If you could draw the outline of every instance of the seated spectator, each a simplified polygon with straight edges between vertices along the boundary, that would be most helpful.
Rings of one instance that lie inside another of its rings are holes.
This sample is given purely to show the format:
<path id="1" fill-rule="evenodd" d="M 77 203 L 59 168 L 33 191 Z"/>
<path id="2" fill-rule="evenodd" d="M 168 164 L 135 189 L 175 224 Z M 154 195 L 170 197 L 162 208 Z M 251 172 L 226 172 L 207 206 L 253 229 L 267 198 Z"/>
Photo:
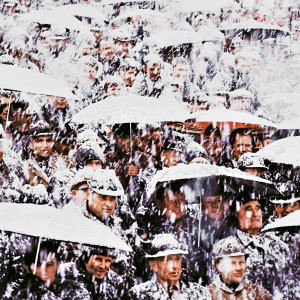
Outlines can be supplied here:
<path id="1" fill-rule="evenodd" d="M 150 266 L 154 273 L 153 279 L 135 286 L 129 291 L 126 299 L 180 299 L 181 297 L 185 299 L 211 299 L 211 298 L 207 290 L 199 284 L 197 284 L 190 282 L 184 282 L 181 278 L 181 256 L 188 253 L 176 239 L 170 234 L 158 234 L 153 240 L 151 244 L 150 253 L 145 256 L 149 259 Z"/>
<path id="2" fill-rule="evenodd" d="M 90 294 L 92 299 L 115 300 L 122 299 L 125 291 L 125 284 L 121 276 L 120 276 L 111 269 L 112 263 L 116 257 L 116 252 L 115 250 L 103 247 L 97 247 L 85 246 L 83 251 L 81 257 L 74 262 L 64 264 L 62 271 L 62 277 L 66 280 L 75 280 L 77 283 L 82 285 Z"/>
<path id="3" fill-rule="evenodd" d="M 219 275 L 208 288 L 212 296 L 212 300 L 223 299 L 247 299 L 265 299 L 263 300 L 273 299 L 270 293 L 262 287 L 247 280 L 245 276 L 246 266 L 246 261 L 248 256 L 242 244 L 238 243 L 235 239 L 231 237 L 225 240 L 222 240 L 215 244 L 213 248 L 214 263 L 219 273 Z"/>

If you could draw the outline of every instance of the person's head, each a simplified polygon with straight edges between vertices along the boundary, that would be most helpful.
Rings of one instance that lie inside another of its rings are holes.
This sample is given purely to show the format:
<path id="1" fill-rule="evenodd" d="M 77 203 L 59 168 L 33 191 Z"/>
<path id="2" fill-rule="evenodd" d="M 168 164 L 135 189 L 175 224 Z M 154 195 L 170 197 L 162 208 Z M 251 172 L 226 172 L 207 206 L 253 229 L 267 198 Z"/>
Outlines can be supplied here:
<path id="1" fill-rule="evenodd" d="M 213 124 L 210 124 L 206 129 L 204 133 L 204 139 L 203 144 L 202 144 L 209 156 L 213 162 L 214 163 L 218 163 L 220 159 L 222 150 L 222 146 L 221 133 L 219 128 L 214 126 Z"/>
<path id="2" fill-rule="evenodd" d="M 174 223 L 175 221 L 180 219 L 184 216 L 185 212 L 185 207 L 186 199 L 183 186 L 183 183 L 179 182 L 172 182 L 165 186 L 161 185 L 156 192 L 156 197 L 155 202 L 156 206 L 165 217 L 170 220 Z"/>
<path id="3" fill-rule="evenodd" d="M 86 270 L 93 278 L 93 280 L 102 280 L 110 269 L 112 263 L 116 257 L 116 253 L 114 250 L 104 247 L 89 247 L 89 249 L 88 250 L 83 252 L 83 254 L 82 258 L 84 262 Z"/>
<path id="4" fill-rule="evenodd" d="M 232 284 L 237 284 L 241 283 L 244 278 L 246 269 L 246 261 L 248 254 L 246 254 L 244 246 L 236 241 L 234 237 L 228 237 L 228 238 L 218 241 L 213 247 L 214 262 L 216 267 L 219 272 L 222 279 L 225 283 Z"/>
<path id="5" fill-rule="evenodd" d="M 96 142 L 92 142 L 88 141 L 79 146 L 78 150 L 77 148 L 76 157 L 76 168 L 78 169 L 82 169 L 85 167 L 90 167 L 95 171 L 99 169 L 102 169 L 104 158 L 103 152 L 100 147 Z"/>
<path id="6" fill-rule="evenodd" d="M 236 90 L 230 93 L 230 109 L 237 111 L 246 112 L 251 112 L 253 99 L 254 98 L 252 93 L 246 90 L 240 89 L 238 90 Z"/>
<path id="7" fill-rule="evenodd" d="M 107 62 L 106 61 L 110 62 L 113 60 L 115 49 L 114 41 L 110 38 L 106 37 L 100 41 L 99 46 L 97 49 L 101 59 L 103 62 Z"/>
<path id="8" fill-rule="evenodd" d="M 97 170 L 94 174 L 92 178 L 88 181 L 88 185 L 91 191 L 88 201 L 87 206 L 88 210 L 98 218 L 104 220 L 110 218 L 115 211 L 117 203 L 118 197 L 124 195 L 124 191 L 122 186 L 118 178 L 113 170 Z"/>
<path id="9" fill-rule="evenodd" d="M 106 78 L 104 86 L 104 92 L 107 97 L 112 96 L 119 96 L 121 95 L 125 85 L 121 77 L 114 75 L 116 76 L 110 76 Z"/>
<path id="10" fill-rule="evenodd" d="M 146 56 L 145 55 L 144 62 L 143 70 L 147 75 L 147 76 L 150 80 L 155 82 L 156 81 L 159 79 L 162 65 L 162 61 L 160 57 L 158 55 L 154 54 L 150 54 Z"/>
<path id="11" fill-rule="evenodd" d="M 39 277 L 44 283 L 47 288 L 55 281 L 57 277 L 57 273 L 60 263 L 60 256 L 58 252 L 59 243 L 50 240 L 48 241 L 42 241 L 40 245 L 39 253 L 37 262 L 35 275 Z M 27 250 L 24 256 L 24 266 L 25 270 L 29 273 L 34 273 L 35 266 L 35 262 L 36 254 L 38 250 L 38 245 L 37 241 L 33 241 L 31 245 Z"/>
<path id="12" fill-rule="evenodd" d="M 86 32 L 82 32 L 78 34 L 78 35 L 75 42 L 76 46 L 76 55 L 79 57 L 85 56 L 89 56 L 94 54 L 95 40 L 95 39 L 92 33 Z"/>
<path id="13" fill-rule="evenodd" d="M 87 181 L 93 176 L 94 172 L 89 168 L 83 168 L 78 171 L 73 179 L 71 183 L 71 191 L 73 200 L 78 206 L 83 207 L 84 207 L 88 198 L 90 192 L 89 187 Z"/>
<path id="14" fill-rule="evenodd" d="M 254 141 L 251 131 L 248 130 L 243 128 L 239 128 L 234 130 L 233 130 L 230 135 L 229 140 L 230 145 L 232 154 L 232 159 L 238 161 L 239 158 L 245 153 L 249 152 L 253 152 L 255 144 Z"/>
<path id="15" fill-rule="evenodd" d="M 190 66 L 189 62 L 185 59 L 180 57 L 176 58 L 172 61 L 173 70 L 172 71 L 172 76 L 175 78 L 179 79 L 183 82 L 186 82 L 190 73 Z"/>
<path id="16" fill-rule="evenodd" d="M 102 75 L 102 65 L 93 57 L 89 55 L 85 55 L 87 56 L 84 56 L 78 60 L 78 67 L 82 70 L 84 77 L 84 78 L 89 80 L 94 81 Z"/>
<path id="17" fill-rule="evenodd" d="M 112 129 L 113 136 L 115 141 L 115 149 L 117 152 L 127 156 L 131 154 L 131 149 L 135 150 L 138 144 L 137 133 L 138 133 L 138 129 L 136 124 L 135 124 L 124 123 L 120 125 L 114 125 Z"/>
<path id="18" fill-rule="evenodd" d="M 31 122 L 31 114 L 29 110 L 29 103 L 25 101 L 17 100 L 18 101 L 14 101 L 11 105 L 11 122 L 12 120 L 11 126 L 16 130 L 19 132 L 24 133 L 29 131 L 29 129 Z"/>
<path id="19" fill-rule="evenodd" d="M 50 102 L 50 103 L 54 109 L 60 110 L 60 109 L 62 110 L 66 108 L 68 104 L 68 100 L 66 98 L 57 96 L 52 96 L 48 95 L 47 97 Z"/>
<path id="20" fill-rule="evenodd" d="M 214 221 L 222 221 L 224 217 L 225 210 L 224 206 L 225 202 L 222 195 L 217 195 L 215 196 L 210 196 L 204 197 L 203 202 L 202 209 L 207 216 Z"/>
<path id="21" fill-rule="evenodd" d="M 169 234 L 160 234 L 155 236 L 151 244 L 150 253 L 146 256 L 149 260 L 150 268 L 156 273 L 158 281 L 162 284 L 173 285 L 178 285 L 181 274 L 181 256 L 188 253 L 183 247 L 176 239 L 173 235 Z"/>
<path id="22" fill-rule="evenodd" d="M 132 59 L 125 59 L 119 69 L 120 75 L 124 82 L 127 87 L 131 87 L 133 84 L 135 80 L 140 68 L 136 61 Z"/>
<path id="23" fill-rule="evenodd" d="M 31 124 L 30 127 L 30 134 L 31 138 L 29 144 L 30 149 L 35 157 L 39 160 L 41 160 L 48 159 L 51 155 L 54 143 L 53 137 L 53 133 L 48 123 L 44 121 L 38 121 L 36 122 Z"/>
<path id="24" fill-rule="evenodd" d="M 162 160 L 164 166 L 168 168 L 171 167 L 178 165 L 178 164 L 181 160 L 181 155 L 184 151 L 186 146 L 185 139 L 178 136 L 174 136 L 170 135 L 165 141 L 163 146 L 163 150 L 161 153 L 161 162 Z"/>
<path id="25" fill-rule="evenodd" d="M 7 119 L 7 117 L 9 110 L 9 105 L 15 101 L 16 101 L 16 95 L 12 93 L 8 92 L 2 92 L 0 98 L 1 102 L 0 103 L 0 118 L 4 121 L 8 120 Z"/>
<path id="26" fill-rule="evenodd" d="M 154 157 L 156 157 L 160 154 L 162 146 L 163 146 L 163 139 L 162 134 L 163 136 L 162 130 L 160 126 L 152 126 L 148 125 L 145 129 L 140 130 L 140 144 L 139 146 L 141 150 L 142 151 Z"/>
<path id="27" fill-rule="evenodd" d="M 278 218 L 281 218 L 286 216 L 295 211 L 300 209 L 300 199 L 299 197 L 297 198 L 292 197 L 292 198 L 284 200 L 277 200 L 271 201 L 275 203 L 274 204 L 276 212 Z"/>
<path id="28" fill-rule="evenodd" d="M 128 39 L 124 38 L 123 39 L 119 38 L 115 40 L 115 53 L 119 56 L 123 58 L 127 57 L 133 45 L 133 40 Z"/>
<path id="29" fill-rule="evenodd" d="M 188 103 L 188 108 L 190 111 L 190 113 L 193 113 L 201 111 L 205 111 L 209 109 L 208 97 L 206 94 L 199 92 L 198 92 L 191 96 L 190 102 L 189 100 Z"/>
<path id="30" fill-rule="evenodd" d="M 265 163 L 263 158 L 259 157 L 254 153 L 249 152 L 245 153 L 239 158 L 237 167 L 241 170 L 255 175 L 261 177 L 266 170 L 268 170 L 268 168 Z"/>

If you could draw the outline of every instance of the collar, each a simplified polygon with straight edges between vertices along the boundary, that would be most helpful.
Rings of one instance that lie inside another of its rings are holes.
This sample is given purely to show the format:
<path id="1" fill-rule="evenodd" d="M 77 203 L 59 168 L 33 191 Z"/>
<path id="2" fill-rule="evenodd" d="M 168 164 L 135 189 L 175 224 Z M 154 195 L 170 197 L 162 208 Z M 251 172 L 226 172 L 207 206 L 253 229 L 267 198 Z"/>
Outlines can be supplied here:
<path id="1" fill-rule="evenodd" d="M 228 293 L 233 294 L 236 292 L 242 291 L 245 287 L 247 281 L 246 280 L 244 276 L 244 278 L 233 291 L 221 278 L 221 276 L 219 276 L 214 280 L 214 284 L 221 289 Z"/>
<path id="2" fill-rule="evenodd" d="M 237 236 L 240 240 L 241 243 L 246 247 L 251 243 L 253 243 L 255 246 L 263 248 L 263 236 L 262 238 L 261 234 L 257 235 L 253 235 L 244 232 L 239 229 L 237 229 L 237 233 L 236 231 Z"/>

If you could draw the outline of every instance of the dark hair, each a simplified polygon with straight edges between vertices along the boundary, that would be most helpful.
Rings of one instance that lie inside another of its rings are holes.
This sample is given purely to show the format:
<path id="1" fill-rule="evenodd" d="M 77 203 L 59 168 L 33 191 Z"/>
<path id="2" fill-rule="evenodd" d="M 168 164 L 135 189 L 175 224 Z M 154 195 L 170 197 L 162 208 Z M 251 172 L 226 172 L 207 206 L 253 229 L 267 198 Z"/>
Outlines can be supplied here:
<path id="1" fill-rule="evenodd" d="M 86 264 L 89 260 L 92 255 L 98 255 L 110 257 L 114 259 L 117 255 L 115 250 L 110 248 L 104 247 L 98 246 L 100 247 L 92 246 L 85 246 L 81 256 L 80 259 Z"/>
<path id="2" fill-rule="evenodd" d="M 249 129 L 243 128 L 237 128 L 232 131 L 229 137 L 229 142 L 231 146 L 232 147 L 233 147 L 236 140 L 237 133 L 238 134 L 244 136 L 250 135 L 251 137 L 252 142 L 252 146 L 255 147 L 255 143 L 254 138 L 252 133 Z"/>
<path id="3" fill-rule="evenodd" d="M 213 125 L 214 124 L 210 124 L 209 127 L 208 125 L 204 132 L 204 136 L 206 137 L 206 136 L 208 137 L 213 133 L 218 136 L 221 137 L 221 133 L 219 128 L 218 127 Z"/>
<path id="4" fill-rule="evenodd" d="M 138 129 L 137 124 L 133 123 L 125 123 L 121 124 L 115 124 L 112 129 L 113 135 L 115 137 L 126 137 L 130 136 L 130 130 L 132 135 L 137 135 L 138 131 Z"/>
<path id="5" fill-rule="evenodd" d="M 57 261 L 61 260 L 60 252 L 59 254 L 58 250 L 60 243 L 60 242 L 55 241 L 51 240 L 46 240 L 41 242 L 39 252 L 37 264 L 41 264 L 42 260 L 43 260 L 47 257 L 49 253 L 54 253 Z M 31 245 L 28 247 L 24 256 L 24 263 L 25 265 L 30 267 L 31 265 L 35 263 L 36 253 L 37 255 L 38 244 L 38 240 L 36 237 L 34 240 L 33 238 Z"/>
<path id="6" fill-rule="evenodd" d="M 180 180 L 182 181 L 176 181 L 166 182 L 160 185 L 157 190 L 155 194 L 156 195 L 156 199 L 162 202 L 164 200 L 165 194 L 166 189 L 170 189 L 174 192 L 178 192 L 186 182 L 185 180 Z"/>

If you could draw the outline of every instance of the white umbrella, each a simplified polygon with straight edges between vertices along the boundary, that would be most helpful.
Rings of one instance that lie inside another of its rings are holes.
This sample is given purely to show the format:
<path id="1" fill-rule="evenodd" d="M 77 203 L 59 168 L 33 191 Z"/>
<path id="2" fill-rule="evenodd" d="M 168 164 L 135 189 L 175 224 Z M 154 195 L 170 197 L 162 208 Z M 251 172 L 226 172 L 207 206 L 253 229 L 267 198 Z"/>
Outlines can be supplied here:
<path id="1" fill-rule="evenodd" d="M 84 17 L 93 18 L 97 19 L 106 20 L 106 18 L 103 14 L 93 7 L 92 6 L 82 5 L 80 4 L 72 5 L 73 4 L 69 5 L 60 6 L 52 10 L 62 13 L 63 13 L 74 16 L 80 16 Z"/>
<path id="2" fill-rule="evenodd" d="M 256 116 L 250 113 L 236 111 L 228 109 L 214 109 L 216 110 L 211 110 L 198 112 L 191 115 L 190 116 L 191 119 L 194 118 L 196 119 L 196 122 L 228 122 L 248 124 L 253 124 L 271 127 L 276 127 L 275 123 L 271 122 L 267 120 Z"/>
<path id="3" fill-rule="evenodd" d="M 111 97 L 99 102 L 90 105 L 73 116 L 71 122 L 79 124 L 86 123 L 97 123 L 101 122 L 106 124 L 125 123 L 141 123 L 143 124 L 175 120 L 182 121 L 186 119 L 188 115 L 188 113 L 184 106 L 178 103 L 168 99 L 162 98 L 157 99 L 157 98 L 133 95 L 125 95 L 127 96 Z"/>
<path id="4" fill-rule="evenodd" d="M 300 166 L 300 158 L 299 154 L 300 148 L 300 136 L 293 136 L 284 138 L 271 143 L 262 149 L 257 152 L 256 155 L 269 160 L 273 162 L 278 163 L 288 164 L 296 166 Z"/>
<path id="5" fill-rule="evenodd" d="M 86 26 L 85 26 L 76 18 L 70 14 L 67 14 L 63 11 L 59 11 L 55 9 L 51 10 L 39 10 L 24 14 L 20 15 L 17 20 L 19 22 L 36 22 L 41 24 L 45 24 L 54 25 L 58 27 L 63 27 L 71 30 L 80 31 L 86 30 Z"/>
<path id="6" fill-rule="evenodd" d="M 295 118 L 288 120 L 284 121 L 280 123 L 275 127 L 280 130 L 284 129 L 291 130 L 300 129 L 300 117 L 296 118 Z"/>
<path id="7" fill-rule="evenodd" d="M 43 74 L 33 70 L 22 68 L 16 66 L 6 65 L 0 65 L 0 88 L 8 90 L 25 92 L 35 94 L 39 94 L 56 96 L 63 97 L 69 99 L 74 99 L 75 97 L 66 86 L 60 81 L 48 75 Z"/>
<path id="8" fill-rule="evenodd" d="M 205 164 L 192 164 L 188 165 L 180 164 L 170 168 L 166 168 L 156 174 L 152 181 L 147 193 L 148 198 L 154 193 L 158 185 L 165 183 L 176 181 L 181 181 L 190 182 L 190 185 L 194 187 L 192 189 L 197 195 L 195 196 L 202 196 L 205 189 L 209 189 L 215 185 L 219 185 L 224 186 L 224 190 L 236 193 L 245 190 L 259 191 L 262 196 L 268 195 L 273 196 L 280 195 L 273 183 L 260 177 L 235 169 Z M 196 197 L 193 197 L 188 201 L 192 203 L 197 202 Z"/>
<path id="9" fill-rule="evenodd" d="M 3 230 L 27 235 L 46 238 L 83 244 L 103 246 L 126 251 L 132 251 L 131 247 L 124 242 L 121 238 L 115 235 L 109 227 L 96 222 L 82 216 L 79 216 L 63 210 L 59 210 L 45 205 L 26 204 L 6 203 L 0 203 L 0 229 Z"/>
<path id="10" fill-rule="evenodd" d="M 284 217 L 276 219 L 275 221 L 265 226 L 262 230 L 263 231 L 269 230 L 272 229 L 285 227 L 300 226 L 300 210 L 298 210 L 291 213 Z"/>

